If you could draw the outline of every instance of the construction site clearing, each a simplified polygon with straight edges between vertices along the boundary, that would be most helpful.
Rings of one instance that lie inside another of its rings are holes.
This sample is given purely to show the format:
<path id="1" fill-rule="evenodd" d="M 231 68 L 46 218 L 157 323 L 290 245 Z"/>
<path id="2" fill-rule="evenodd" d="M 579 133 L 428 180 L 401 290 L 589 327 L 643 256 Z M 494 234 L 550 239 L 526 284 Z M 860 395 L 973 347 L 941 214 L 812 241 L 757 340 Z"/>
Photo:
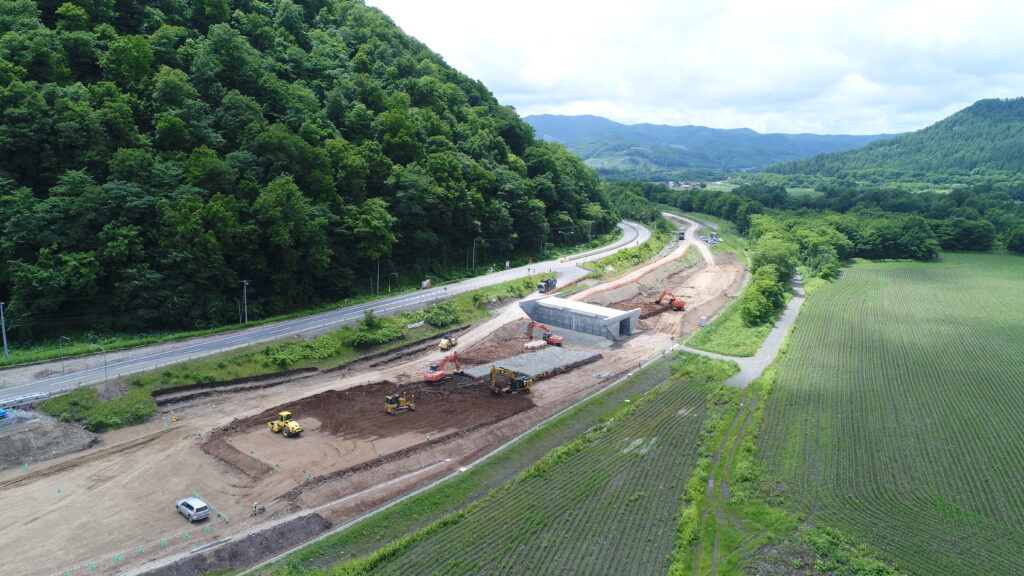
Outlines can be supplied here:
<path id="1" fill-rule="evenodd" d="M 634 281 L 589 295 L 584 301 L 620 310 L 642 309 L 637 332 L 617 342 L 551 325 L 564 340 L 562 347 L 542 346 L 533 351 L 524 349 L 529 323 L 515 301 L 501 303 L 490 320 L 457 332 L 459 370 L 435 385 L 424 381 L 424 372 L 446 356 L 433 342 L 418 355 L 403 353 L 357 362 L 335 372 L 297 374 L 261 385 L 217 388 L 162 404 L 158 415 L 146 424 L 74 441 L 85 451 L 66 455 L 58 434 L 41 429 L 68 425 L 40 415 L 29 424 L 0 427 L 0 446 L 18 436 L 21 455 L 50 451 L 59 457 L 26 465 L 0 447 L 0 503 L 7 510 L 21 510 L 18 521 L 0 526 L 0 574 L 192 574 L 223 566 L 214 560 L 226 558 L 238 568 L 353 519 L 472 462 L 542 420 L 669 351 L 677 337 L 692 333 L 701 318 L 716 315 L 742 286 L 746 269 L 730 253 L 715 253 L 713 263 L 686 264 L 677 257 L 646 265 Z M 493 394 L 490 389 L 492 365 L 533 379 L 529 394 Z M 191 524 L 174 512 L 174 501 L 193 495 L 203 498 L 216 512 L 207 520 Z M 288 438 L 267 429 L 281 411 L 291 412 L 302 427 L 302 433 Z M 393 393 L 414 402 L 415 409 L 388 415 L 384 399 Z M 654 301 L 666 289 L 686 301 L 685 313 Z M 280 534 L 286 521 L 288 538 L 270 538 L 258 529 L 271 526 Z M 188 560 L 151 567 L 182 555 Z"/>

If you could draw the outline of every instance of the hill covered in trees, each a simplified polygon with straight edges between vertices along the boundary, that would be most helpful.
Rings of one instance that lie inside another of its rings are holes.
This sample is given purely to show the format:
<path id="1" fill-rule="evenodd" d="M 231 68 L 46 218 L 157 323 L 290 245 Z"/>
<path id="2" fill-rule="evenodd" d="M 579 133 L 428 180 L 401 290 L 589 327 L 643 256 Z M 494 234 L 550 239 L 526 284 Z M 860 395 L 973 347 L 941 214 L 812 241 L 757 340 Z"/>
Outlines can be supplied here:
<path id="1" fill-rule="evenodd" d="M 872 135 L 761 134 L 749 129 L 716 129 L 699 126 L 672 126 L 647 124 L 625 125 L 597 116 L 534 115 L 524 118 L 536 131 L 539 138 L 563 144 L 606 178 L 616 180 L 660 181 L 669 180 L 703 180 L 724 179 L 730 173 L 760 170 L 768 165 L 830 152 L 857 148 L 887 135 Z"/>
<path id="2" fill-rule="evenodd" d="M 251 280 L 249 309 L 267 315 L 349 296 L 394 273 L 410 282 L 466 264 L 470 253 L 480 262 L 536 256 L 559 230 L 610 231 L 617 217 L 599 189 L 597 175 L 558 145 L 539 141 L 512 108 L 500 105 L 486 87 L 455 70 L 377 10 L 353 0 L 74 0 L 4 0 L 0 5 L 0 295 L 17 327 L 46 331 L 74 321 L 83 329 L 203 326 L 236 320 L 242 280 Z"/>
<path id="3" fill-rule="evenodd" d="M 996 99 L 982 100 L 925 129 L 872 143 L 860 149 L 823 155 L 767 167 L 765 172 L 785 175 L 804 176 L 816 177 L 827 185 L 830 180 L 852 180 L 869 184 L 913 183 L 926 182 L 941 185 L 993 183 L 1008 183 L 1012 188 L 1024 185 L 1020 174 L 1024 164 L 1024 97 L 1006 100 Z M 815 183 L 811 178 L 804 183 Z"/>

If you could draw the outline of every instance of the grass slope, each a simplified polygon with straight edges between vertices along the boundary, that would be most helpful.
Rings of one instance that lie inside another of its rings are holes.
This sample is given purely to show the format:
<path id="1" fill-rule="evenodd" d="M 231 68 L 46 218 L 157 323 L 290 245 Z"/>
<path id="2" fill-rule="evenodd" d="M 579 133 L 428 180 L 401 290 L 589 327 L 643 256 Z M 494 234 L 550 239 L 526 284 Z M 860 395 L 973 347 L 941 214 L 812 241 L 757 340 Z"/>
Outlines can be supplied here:
<path id="1" fill-rule="evenodd" d="M 1024 402 L 1024 292 L 1024 260 L 1014 256 L 945 254 L 941 263 L 862 263 L 844 271 L 840 281 L 820 289 L 805 305 L 785 358 L 781 360 L 779 382 L 764 413 L 764 423 L 758 438 L 759 462 L 771 471 L 782 499 L 815 522 L 830 525 L 881 550 L 900 567 L 920 576 L 958 574 L 1024 574 L 1024 493 L 1019 486 L 1024 474 L 1024 415 L 1019 408 Z"/>

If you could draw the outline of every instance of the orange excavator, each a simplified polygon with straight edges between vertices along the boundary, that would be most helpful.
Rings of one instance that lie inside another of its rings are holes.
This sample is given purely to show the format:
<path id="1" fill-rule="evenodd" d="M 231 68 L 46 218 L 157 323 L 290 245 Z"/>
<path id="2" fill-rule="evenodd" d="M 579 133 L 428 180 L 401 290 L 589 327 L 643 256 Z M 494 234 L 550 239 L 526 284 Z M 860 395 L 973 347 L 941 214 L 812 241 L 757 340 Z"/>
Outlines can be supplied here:
<path id="1" fill-rule="evenodd" d="M 680 311 L 685 310 L 685 302 L 666 290 L 661 293 L 661 294 L 654 302 L 655 304 L 659 304 L 667 297 L 669 298 L 668 303 L 674 310 Z"/>
<path id="2" fill-rule="evenodd" d="M 543 332 L 543 340 L 551 345 L 560 346 L 564 343 L 564 339 L 561 335 L 553 335 L 548 327 L 535 321 L 532 320 L 528 328 L 528 334 L 532 341 L 534 328 L 540 328 Z"/>
<path id="3" fill-rule="evenodd" d="M 461 372 L 459 365 L 457 352 L 453 352 L 448 355 L 439 363 L 431 365 L 429 369 L 424 375 L 424 382 L 433 384 L 441 382 L 450 378 L 451 374 L 446 374 L 444 370 L 447 363 L 450 361 L 454 362 L 456 371 L 453 374 Z"/>

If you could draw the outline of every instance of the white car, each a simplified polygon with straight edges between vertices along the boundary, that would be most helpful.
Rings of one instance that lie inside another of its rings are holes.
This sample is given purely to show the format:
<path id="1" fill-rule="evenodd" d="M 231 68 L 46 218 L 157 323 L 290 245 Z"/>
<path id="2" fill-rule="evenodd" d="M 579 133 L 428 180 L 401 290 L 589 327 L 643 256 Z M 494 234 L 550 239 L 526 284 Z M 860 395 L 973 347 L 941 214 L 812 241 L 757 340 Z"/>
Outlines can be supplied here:
<path id="1" fill-rule="evenodd" d="M 190 523 L 208 518 L 211 512 L 210 506 L 203 500 L 197 497 L 191 497 L 185 499 L 179 500 L 176 505 L 177 512 L 183 515 Z"/>

